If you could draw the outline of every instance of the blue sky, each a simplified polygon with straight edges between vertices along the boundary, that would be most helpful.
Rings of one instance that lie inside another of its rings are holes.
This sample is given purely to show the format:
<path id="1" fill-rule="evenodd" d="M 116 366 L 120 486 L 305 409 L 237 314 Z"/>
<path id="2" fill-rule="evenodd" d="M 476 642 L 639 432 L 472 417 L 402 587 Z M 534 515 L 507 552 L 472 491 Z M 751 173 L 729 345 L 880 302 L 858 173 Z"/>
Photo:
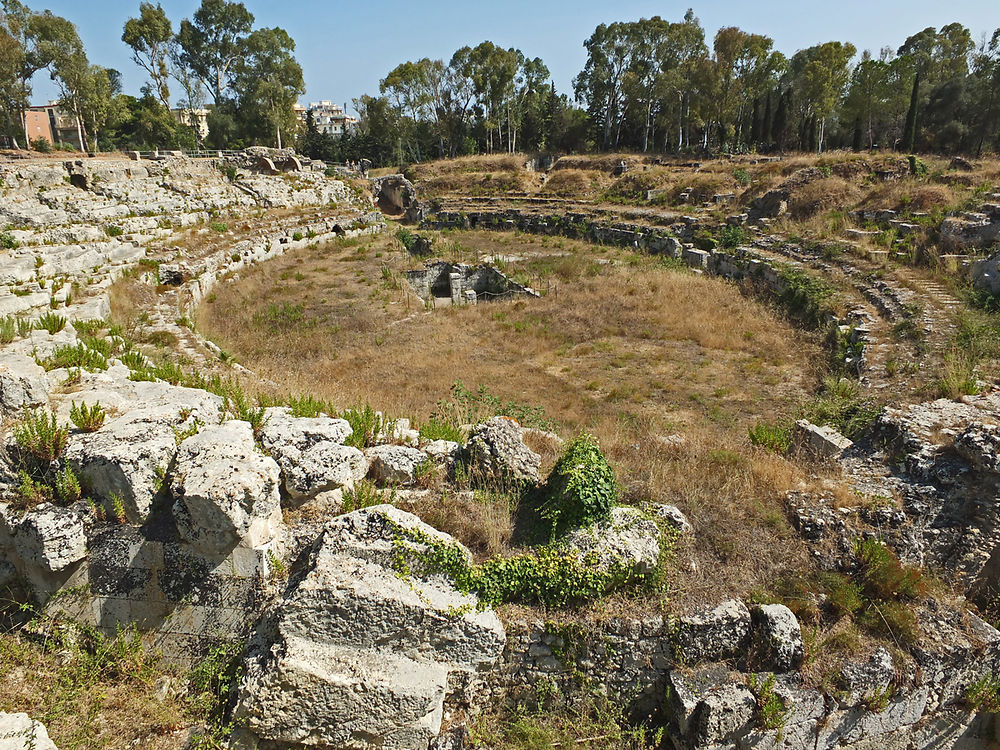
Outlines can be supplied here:
<path id="1" fill-rule="evenodd" d="M 845 0 L 830 2 L 778 0 L 690 0 L 683 2 L 580 0 L 502 0 L 495 2 L 392 0 L 286 0 L 282 2 L 244 0 L 259 26 L 282 26 L 297 41 L 296 55 L 304 69 L 307 91 L 302 101 L 327 99 L 346 104 L 362 93 L 376 93 L 380 79 L 399 62 L 426 57 L 448 59 L 455 49 L 488 39 L 505 47 L 515 46 L 531 57 L 541 57 L 548 66 L 560 91 L 571 92 L 572 79 L 585 63 L 586 56 L 582 44 L 598 24 L 658 15 L 669 20 L 680 20 L 688 7 L 693 7 L 710 40 L 719 27 L 732 25 L 774 37 L 777 49 L 789 54 L 801 48 L 836 39 L 875 52 L 883 46 L 898 47 L 907 36 L 928 26 L 940 27 L 957 20 L 970 28 L 976 40 L 1000 27 L 1000 0 L 959 0 L 949 3 L 931 0 Z M 48 8 L 76 23 L 92 62 L 122 71 L 127 93 L 137 93 L 145 78 L 120 38 L 125 19 L 137 13 L 139 0 L 26 0 L 36 10 Z M 175 26 L 196 10 L 201 0 L 160 0 Z M 57 95 L 46 74 L 36 77 L 33 102 L 40 103 Z"/>

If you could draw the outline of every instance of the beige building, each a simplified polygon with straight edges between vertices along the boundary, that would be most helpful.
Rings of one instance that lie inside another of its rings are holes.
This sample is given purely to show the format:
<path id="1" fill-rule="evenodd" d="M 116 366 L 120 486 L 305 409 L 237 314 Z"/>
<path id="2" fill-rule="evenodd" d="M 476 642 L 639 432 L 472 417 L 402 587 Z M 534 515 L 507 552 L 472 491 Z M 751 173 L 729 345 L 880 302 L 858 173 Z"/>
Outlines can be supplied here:
<path id="1" fill-rule="evenodd" d="M 197 131 L 199 139 L 203 139 L 209 136 L 209 132 L 208 117 L 209 113 L 209 109 L 203 109 L 175 108 L 170 110 L 178 123 L 190 127 L 195 127 Z"/>
<path id="2" fill-rule="evenodd" d="M 358 123 L 357 119 L 347 114 L 344 108 L 329 101 L 324 100 L 310 103 L 308 107 L 296 104 L 295 111 L 301 123 L 306 124 L 309 113 L 311 114 L 314 125 L 320 133 L 337 136 L 353 131 Z"/>

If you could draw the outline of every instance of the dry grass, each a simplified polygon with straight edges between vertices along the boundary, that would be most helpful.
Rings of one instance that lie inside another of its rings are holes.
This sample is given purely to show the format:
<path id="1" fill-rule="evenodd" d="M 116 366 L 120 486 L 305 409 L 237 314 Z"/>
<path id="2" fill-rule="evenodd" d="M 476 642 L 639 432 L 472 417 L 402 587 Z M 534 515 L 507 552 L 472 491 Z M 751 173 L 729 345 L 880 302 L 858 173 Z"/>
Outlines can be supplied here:
<path id="1" fill-rule="evenodd" d="M 184 729 L 196 721 L 179 699 L 169 696 L 162 700 L 154 698 L 153 684 L 161 673 L 152 673 L 142 679 L 124 678 L 120 675 L 89 675 L 75 650 L 47 650 L 17 634 L 0 634 L 0 711 L 24 712 L 45 725 L 51 738 L 61 750 L 122 750 L 140 747 L 155 750 L 174 750 L 186 746 L 188 732 Z"/>
<path id="2" fill-rule="evenodd" d="M 413 178 L 417 180 L 425 180 L 446 175 L 452 175 L 461 173 L 517 172 L 524 171 L 526 162 L 531 158 L 525 154 L 518 153 L 514 154 L 502 154 L 467 156 L 449 160 L 431 161 L 413 165 L 409 168 Z"/>
<path id="3" fill-rule="evenodd" d="M 552 195 L 560 197 L 588 198 L 593 196 L 605 188 L 609 183 L 609 179 L 606 173 L 593 170 L 565 169 L 553 172 L 539 191 L 541 195 Z"/>
<path id="4" fill-rule="evenodd" d="M 483 384 L 500 398 L 543 408 L 567 436 L 580 428 L 595 432 L 617 469 L 630 501 L 670 500 L 690 513 L 697 530 L 698 571 L 677 584 L 687 592 L 686 605 L 721 589 L 746 590 L 778 567 L 806 560 L 780 509 L 783 493 L 802 479 L 796 465 L 749 447 L 745 432 L 755 420 L 790 416 L 812 388 L 819 345 L 728 283 L 667 268 L 649 258 L 561 239 L 450 232 L 437 242 L 459 242 L 467 261 L 479 253 L 518 254 L 522 259 L 507 270 L 557 281 L 553 292 L 542 298 L 427 311 L 398 279 L 414 263 L 394 250 L 394 243 L 385 237 L 359 244 L 341 243 L 298 252 L 245 272 L 239 283 L 217 287 L 217 301 L 201 305 L 198 327 L 261 376 L 277 382 L 282 392 L 311 393 L 344 406 L 365 400 L 395 416 L 426 420 L 457 379 L 473 389 Z M 468 539 L 458 526 L 468 521 L 478 528 L 493 527 L 492 510 L 448 506 L 429 509 L 441 523 Z M 496 549 L 507 533 L 497 521 L 498 535 L 475 542 L 482 551 Z M 657 438 L 678 432 L 687 438 L 682 449 L 662 445 Z M 300 306 L 294 325 L 281 323 L 283 306 Z"/>
<path id="5" fill-rule="evenodd" d="M 822 212 L 853 205 L 860 194 L 860 190 L 856 184 L 841 177 L 833 176 L 811 181 L 795 188 L 790 194 L 789 211 L 794 220 L 804 220 Z"/>

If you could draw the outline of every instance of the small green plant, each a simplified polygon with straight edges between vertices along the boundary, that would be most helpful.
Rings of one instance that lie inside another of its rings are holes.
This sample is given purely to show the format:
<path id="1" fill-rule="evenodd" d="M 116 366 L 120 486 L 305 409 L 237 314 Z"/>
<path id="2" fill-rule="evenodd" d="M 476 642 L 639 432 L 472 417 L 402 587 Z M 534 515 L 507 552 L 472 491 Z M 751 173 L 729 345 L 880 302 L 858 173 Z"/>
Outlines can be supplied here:
<path id="1" fill-rule="evenodd" d="M 212 231 L 218 233 L 223 233 L 228 232 L 229 228 L 227 224 L 223 222 L 211 222 L 209 226 Z"/>
<path id="2" fill-rule="evenodd" d="M 144 371 L 148 365 L 146 359 L 138 350 L 130 350 L 123 353 L 120 358 L 123 364 L 133 371 Z"/>
<path id="3" fill-rule="evenodd" d="M 389 427 L 380 413 L 376 412 L 369 403 L 365 403 L 343 411 L 339 416 L 350 424 L 353 433 L 345 440 L 345 444 L 351 446 L 362 449 L 374 446 L 379 438 Z"/>
<path id="4" fill-rule="evenodd" d="M 734 171 L 733 175 L 736 180 L 741 186 L 746 187 L 750 185 L 751 181 L 751 177 L 749 171 L 744 168 L 738 168 Z"/>
<path id="5" fill-rule="evenodd" d="M 786 454 L 791 446 L 792 441 L 791 434 L 791 427 L 787 425 L 777 425 L 759 421 L 748 429 L 749 439 L 752 444 L 780 454 Z"/>
<path id="6" fill-rule="evenodd" d="M 314 418 L 320 416 L 321 413 L 327 413 L 331 411 L 327 404 L 311 395 L 304 395 L 297 397 L 289 397 L 287 400 L 287 406 L 291 409 L 293 417 L 306 418 Z"/>
<path id="7" fill-rule="evenodd" d="M 86 403 L 82 402 L 78 405 L 74 400 L 71 404 L 70 419 L 77 428 L 83 432 L 88 433 L 98 431 L 103 425 L 105 420 L 106 414 L 99 401 L 88 407 Z"/>
<path id="8" fill-rule="evenodd" d="M 618 488 L 614 472 L 601 451 L 597 439 L 588 433 L 579 433 L 567 446 L 563 454 L 553 468 L 543 489 L 544 500 L 540 509 L 540 515 L 551 523 L 553 535 L 578 527 L 608 520 L 618 496 Z"/>
<path id="9" fill-rule="evenodd" d="M 67 323 L 67 319 L 53 312 L 47 312 L 38 318 L 36 322 L 35 327 L 40 330 L 44 330 L 53 335 L 63 330 Z"/>
<path id="10" fill-rule="evenodd" d="M 17 326 L 18 336 L 22 338 L 28 338 L 31 334 L 32 330 L 34 330 L 34 325 L 29 319 L 23 318 L 17 318 Z"/>
<path id="11" fill-rule="evenodd" d="M 81 342 L 75 345 L 64 345 L 56 348 L 51 358 L 44 363 L 46 369 L 71 368 L 82 368 L 90 372 L 102 371 L 108 368 L 107 358 L 99 352 L 92 349 Z"/>
<path id="12" fill-rule="evenodd" d="M 783 729 L 791 712 L 791 708 L 787 706 L 784 700 L 775 690 L 776 675 L 770 674 L 761 682 L 756 675 L 750 675 L 750 689 L 754 694 L 756 701 L 755 720 L 760 728 L 766 730 L 779 730 Z"/>
<path id="13" fill-rule="evenodd" d="M 459 426 L 450 423 L 444 422 L 433 417 L 419 427 L 419 431 L 421 438 L 428 441 L 443 440 L 462 443 L 466 440 L 463 432 Z"/>
<path id="14" fill-rule="evenodd" d="M 10 344 L 14 339 L 17 331 L 16 320 L 10 316 L 7 316 L 0 318 L 0 345 Z"/>
<path id="15" fill-rule="evenodd" d="M 107 325 L 104 320 L 97 319 L 92 320 L 81 320 L 73 321 L 72 325 L 75 331 L 82 336 L 95 336 L 103 330 Z"/>
<path id="16" fill-rule="evenodd" d="M 293 233 L 292 237 L 293 241 L 299 241 L 303 239 L 303 235 L 301 232 L 297 231 Z"/>
<path id="17" fill-rule="evenodd" d="M 995 713 L 1000 712 L 1000 677 L 995 677 L 990 671 L 981 675 L 968 686 L 965 693 L 965 704 L 970 712 L 984 712 Z"/>
<path id="18" fill-rule="evenodd" d="M 30 140 L 30 148 L 40 153 L 51 153 L 52 149 L 52 145 L 48 138 L 42 137 Z"/>
<path id="19" fill-rule="evenodd" d="M 55 497 L 64 505 L 70 505 L 80 500 L 82 496 L 81 486 L 79 481 L 71 467 L 67 466 L 56 473 L 54 483 Z"/>
<path id="20" fill-rule="evenodd" d="M 391 501 L 384 498 L 382 494 L 370 480 L 360 480 L 352 487 L 344 491 L 341 512 L 345 513 L 370 507 Z"/>
<path id="21" fill-rule="evenodd" d="M 110 498 L 112 509 L 112 515 L 119 524 L 125 524 L 128 520 L 123 497 L 118 493 L 111 491 Z"/>
<path id="22" fill-rule="evenodd" d="M 744 244 L 748 241 L 748 233 L 740 226 L 731 224 L 727 224 L 720 230 L 719 241 L 723 248 L 732 249 Z"/>
<path id="23" fill-rule="evenodd" d="M 124 234 L 124 229 L 118 225 L 110 224 L 105 226 L 105 233 L 110 237 L 118 237 Z"/>
<path id="24" fill-rule="evenodd" d="M 6 231 L 4 232 L 0 232 L 0 248 L 7 249 L 16 249 L 19 245 L 19 244 L 11 233 Z"/>
<path id="25" fill-rule="evenodd" d="M 47 412 L 41 408 L 25 415 L 14 429 L 14 440 L 21 450 L 43 464 L 47 465 L 60 458 L 66 446 L 68 438 L 68 426 L 59 426 L 55 412 Z"/>

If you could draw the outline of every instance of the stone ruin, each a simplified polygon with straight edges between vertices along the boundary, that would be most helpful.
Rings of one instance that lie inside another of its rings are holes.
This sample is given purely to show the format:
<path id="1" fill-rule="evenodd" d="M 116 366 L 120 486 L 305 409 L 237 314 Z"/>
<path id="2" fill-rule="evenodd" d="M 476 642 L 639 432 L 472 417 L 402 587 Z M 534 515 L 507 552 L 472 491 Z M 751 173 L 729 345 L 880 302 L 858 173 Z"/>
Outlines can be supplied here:
<path id="1" fill-rule="evenodd" d="M 418 296 L 426 303 L 432 302 L 436 305 L 452 305 L 475 304 L 479 301 L 494 301 L 519 296 L 541 296 L 533 289 L 515 282 L 491 265 L 472 265 L 438 261 L 426 264 L 425 268 L 407 272 L 407 280 Z"/>
<path id="2" fill-rule="evenodd" d="M 371 181 L 373 197 L 380 209 L 386 214 L 396 216 L 402 216 L 406 222 L 418 222 L 423 219 L 424 213 L 413 184 L 401 174 L 395 174 L 376 178 Z"/>

